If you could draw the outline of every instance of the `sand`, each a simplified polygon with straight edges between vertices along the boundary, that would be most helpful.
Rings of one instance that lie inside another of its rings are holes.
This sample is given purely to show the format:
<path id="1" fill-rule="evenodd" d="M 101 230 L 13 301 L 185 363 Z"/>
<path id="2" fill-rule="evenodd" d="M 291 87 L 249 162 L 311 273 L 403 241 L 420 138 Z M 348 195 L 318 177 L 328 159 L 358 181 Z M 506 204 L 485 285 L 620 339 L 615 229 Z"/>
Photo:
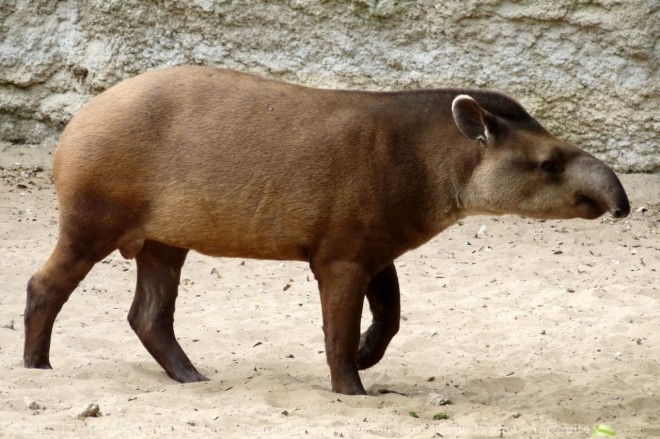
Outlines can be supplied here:
<path id="1" fill-rule="evenodd" d="M 56 321 L 51 351 L 52 370 L 29 370 L 22 367 L 23 319 L 26 280 L 46 259 L 58 237 L 56 201 L 44 155 L 8 156 L 5 150 L 0 179 L 0 437 L 272 437 L 553 438 L 562 437 L 589 438 L 596 423 L 609 425 L 623 438 L 660 438 L 660 175 L 623 175 L 634 208 L 631 216 L 623 220 L 536 221 L 513 216 L 469 218 L 397 261 L 402 293 L 403 324 L 381 363 L 360 374 L 370 395 L 353 397 L 331 393 L 325 357 L 317 286 L 306 264 L 298 263 L 211 258 L 191 253 L 184 268 L 175 321 L 176 336 L 193 362 L 211 381 L 184 385 L 172 381 L 144 349 L 126 321 L 135 282 L 135 264 L 115 253 L 96 267 L 73 294 Z M 98 417 L 77 417 L 90 402 L 99 405 Z M 434 420 L 442 411 L 449 419 Z"/>

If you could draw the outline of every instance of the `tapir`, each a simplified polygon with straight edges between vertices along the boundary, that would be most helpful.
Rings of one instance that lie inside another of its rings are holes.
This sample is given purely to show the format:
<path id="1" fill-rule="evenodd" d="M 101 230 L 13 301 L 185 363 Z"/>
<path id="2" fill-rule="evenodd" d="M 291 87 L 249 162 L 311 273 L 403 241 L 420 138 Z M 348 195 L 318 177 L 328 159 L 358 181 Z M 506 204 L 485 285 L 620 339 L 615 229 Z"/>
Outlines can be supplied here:
<path id="1" fill-rule="evenodd" d="M 124 81 L 93 98 L 67 125 L 54 154 L 53 173 L 59 206 L 59 236 L 53 252 L 43 267 L 28 281 L 25 314 L 24 366 L 31 368 L 50 368 L 49 352 L 54 320 L 69 296 L 94 265 L 118 249 L 125 258 L 136 258 L 137 286 L 127 319 L 146 349 L 174 380 L 185 383 L 204 380 L 175 339 L 173 320 L 181 269 L 189 249 L 211 256 L 307 261 L 318 283 L 332 391 L 349 395 L 366 394 L 358 372 L 379 363 L 400 324 L 400 294 L 394 260 L 468 215 L 514 214 L 541 219 L 597 218 L 606 213 L 620 219 L 631 212 L 624 187 L 611 168 L 593 156 L 553 136 L 516 101 L 499 92 L 468 89 L 435 89 L 389 92 L 316 89 L 217 68 L 195 66 L 154 70 Z M 362 335 L 360 322 L 365 296 L 374 319 Z"/>

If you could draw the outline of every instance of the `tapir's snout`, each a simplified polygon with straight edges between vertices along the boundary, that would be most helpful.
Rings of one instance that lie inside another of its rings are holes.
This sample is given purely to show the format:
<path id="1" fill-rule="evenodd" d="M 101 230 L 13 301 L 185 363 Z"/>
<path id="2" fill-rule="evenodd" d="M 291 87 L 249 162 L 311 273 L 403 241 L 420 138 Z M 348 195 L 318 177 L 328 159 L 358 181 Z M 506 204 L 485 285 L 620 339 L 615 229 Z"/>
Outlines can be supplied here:
<path id="1" fill-rule="evenodd" d="M 599 160 L 591 156 L 578 159 L 574 170 L 578 189 L 576 193 L 576 205 L 580 210 L 583 218 L 594 219 L 608 212 L 615 218 L 623 218 L 629 215 L 631 209 L 628 197 L 619 179 L 612 169 Z"/>

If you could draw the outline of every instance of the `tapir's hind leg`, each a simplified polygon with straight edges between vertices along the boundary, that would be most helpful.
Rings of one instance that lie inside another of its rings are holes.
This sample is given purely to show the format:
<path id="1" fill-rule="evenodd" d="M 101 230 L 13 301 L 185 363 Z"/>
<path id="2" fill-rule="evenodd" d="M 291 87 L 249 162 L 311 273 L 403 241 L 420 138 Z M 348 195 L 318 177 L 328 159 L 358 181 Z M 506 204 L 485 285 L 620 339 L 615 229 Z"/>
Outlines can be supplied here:
<path id="1" fill-rule="evenodd" d="M 25 367 L 32 368 L 50 369 L 49 355 L 52 331 L 55 319 L 72 292 L 93 266 L 97 262 L 107 256 L 113 249 L 110 244 L 106 245 L 86 242 L 73 238 L 70 234 L 63 230 L 54 251 L 44 266 L 29 279 L 27 290 L 27 298 L 24 316 L 25 329 L 24 360 Z"/>
<path id="2" fill-rule="evenodd" d="M 382 358 L 390 342 L 399 329 L 400 311 L 400 296 L 398 280 L 395 267 L 392 263 L 371 280 L 368 286 L 366 295 L 373 315 L 372 323 L 366 332 L 362 334 L 357 355 L 357 367 L 361 370 L 374 366 Z"/>
<path id="3" fill-rule="evenodd" d="M 183 383 L 191 382 L 208 380 L 197 371 L 182 349 L 175 337 L 173 326 L 174 314 L 181 269 L 186 257 L 188 250 L 169 246 L 153 241 L 146 241 L 140 253 L 136 256 L 137 266 L 137 284 L 135 297 L 128 316 L 129 323 L 143 344 L 149 352 L 164 369 L 171 378 Z"/>

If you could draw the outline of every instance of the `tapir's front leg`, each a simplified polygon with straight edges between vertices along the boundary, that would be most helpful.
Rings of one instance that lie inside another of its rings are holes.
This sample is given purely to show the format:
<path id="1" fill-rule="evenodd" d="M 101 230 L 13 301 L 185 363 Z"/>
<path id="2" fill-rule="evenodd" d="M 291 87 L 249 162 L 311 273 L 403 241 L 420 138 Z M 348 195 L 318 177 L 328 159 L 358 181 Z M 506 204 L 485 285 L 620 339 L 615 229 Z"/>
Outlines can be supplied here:
<path id="1" fill-rule="evenodd" d="M 366 288 L 369 281 L 369 277 L 365 270 L 357 264 L 343 262 L 313 263 L 314 273 L 319 283 L 323 318 L 323 326 L 325 337 L 326 354 L 331 374 L 332 388 L 334 392 L 350 395 L 364 395 L 366 392 L 361 382 L 358 371 L 356 356 L 360 340 L 360 321 Z"/>
<path id="2" fill-rule="evenodd" d="M 357 355 L 358 370 L 362 370 L 373 366 L 381 360 L 390 342 L 399 329 L 400 315 L 400 294 L 397 274 L 394 264 L 390 264 L 370 281 L 366 294 L 373 317 L 372 323 L 366 332 L 362 334 Z"/>

